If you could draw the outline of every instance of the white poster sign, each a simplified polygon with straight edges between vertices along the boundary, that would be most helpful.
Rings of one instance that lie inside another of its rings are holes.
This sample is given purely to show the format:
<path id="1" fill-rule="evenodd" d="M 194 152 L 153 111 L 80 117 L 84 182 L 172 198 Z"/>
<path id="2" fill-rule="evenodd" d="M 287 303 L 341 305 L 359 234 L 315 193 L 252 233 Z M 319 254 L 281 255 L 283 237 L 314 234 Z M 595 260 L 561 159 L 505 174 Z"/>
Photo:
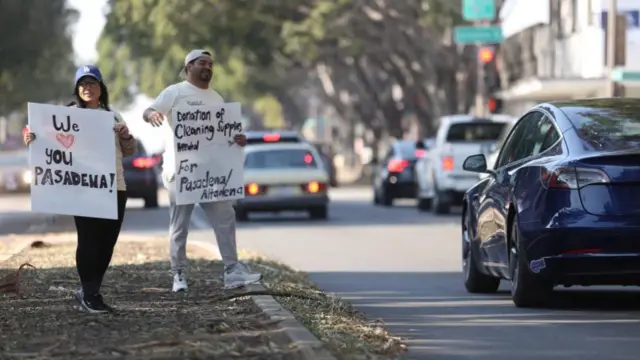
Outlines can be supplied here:
<path id="1" fill-rule="evenodd" d="M 234 136 L 242 133 L 241 110 L 241 104 L 236 102 L 210 106 L 183 106 L 174 108 L 172 115 L 172 126 L 174 134 L 174 148 L 176 152 L 176 175 L 175 179 L 176 195 L 176 201 L 177 205 L 240 199 L 244 198 L 244 149 L 234 142 Z"/>
<path id="2" fill-rule="evenodd" d="M 32 177 L 31 186 L 31 209 L 36 212 L 113 219 L 117 219 L 117 192 L 114 126 L 115 122 L 113 112 L 77 108 L 34 103 L 28 103 L 28 123 L 36 138 L 29 146 L 29 158 Z"/>

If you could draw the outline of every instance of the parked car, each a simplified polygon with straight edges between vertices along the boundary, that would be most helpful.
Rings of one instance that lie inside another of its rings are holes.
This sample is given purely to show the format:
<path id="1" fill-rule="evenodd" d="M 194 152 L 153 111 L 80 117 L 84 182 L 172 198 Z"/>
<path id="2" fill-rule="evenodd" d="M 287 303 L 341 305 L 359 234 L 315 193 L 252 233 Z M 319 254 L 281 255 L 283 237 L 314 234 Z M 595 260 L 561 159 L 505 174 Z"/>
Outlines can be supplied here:
<path id="1" fill-rule="evenodd" d="M 25 193 L 30 191 L 31 181 L 31 172 L 29 166 L 28 152 L 25 150 L 19 150 L 17 151 L 12 151 L 0 152 L 0 193 Z"/>
<path id="2" fill-rule="evenodd" d="M 494 166 L 498 156 L 500 148 L 509 134 L 513 128 L 515 124 L 517 119 L 513 119 L 515 120 L 506 125 L 503 129 L 497 141 L 493 144 L 489 144 L 482 148 L 481 152 L 487 156 L 487 167 L 491 170 Z M 489 175 L 485 173 L 480 173 L 482 174 L 478 174 L 481 180 Z"/>
<path id="3" fill-rule="evenodd" d="M 537 105 L 519 119 L 502 145 L 494 169 L 488 169 L 484 154 L 469 155 L 463 166 L 466 171 L 490 174 L 466 192 L 463 199 L 462 234 L 462 253 L 465 288 L 472 293 L 490 293 L 496 291 L 502 279 L 511 281 L 511 297 L 517 307 L 545 305 L 555 286 L 622 285 L 640 286 L 640 200 L 640 104 L 637 99 L 612 98 L 604 99 L 561 101 Z"/>
<path id="4" fill-rule="evenodd" d="M 416 187 L 414 171 L 414 167 L 416 163 L 421 157 L 425 156 L 428 150 L 426 143 L 407 140 L 399 140 L 392 143 L 387 153 L 380 163 L 376 164 L 373 175 L 373 194 L 374 204 L 378 205 L 391 206 L 395 199 L 406 198 L 415 198 L 416 194 Z"/>
<path id="5" fill-rule="evenodd" d="M 131 156 L 123 158 L 123 165 L 124 173 L 127 189 L 127 196 L 130 198 L 143 198 L 145 208 L 158 208 L 158 203 L 159 175 L 161 171 L 160 166 L 162 159 L 161 155 L 155 154 L 149 154 L 140 140 L 138 140 L 136 153 Z"/>
<path id="6" fill-rule="evenodd" d="M 479 118 L 468 114 L 447 116 L 440 119 L 440 124 L 433 145 L 428 154 L 420 159 L 415 165 L 417 193 L 417 206 L 419 210 L 424 211 L 431 209 L 438 214 L 448 214 L 452 205 L 460 205 L 464 192 L 476 183 L 478 179 L 477 175 L 463 171 L 462 164 L 467 156 L 481 152 L 481 149 L 496 142 L 505 126 L 514 119 L 510 116 L 497 114 L 484 118 Z"/>

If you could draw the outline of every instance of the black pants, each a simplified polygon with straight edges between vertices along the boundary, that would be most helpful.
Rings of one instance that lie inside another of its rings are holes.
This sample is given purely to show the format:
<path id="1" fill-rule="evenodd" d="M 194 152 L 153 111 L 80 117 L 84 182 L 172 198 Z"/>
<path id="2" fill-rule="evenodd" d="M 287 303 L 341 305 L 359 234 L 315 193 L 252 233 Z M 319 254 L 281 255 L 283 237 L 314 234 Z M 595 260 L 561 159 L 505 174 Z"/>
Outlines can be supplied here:
<path id="1" fill-rule="evenodd" d="M 118 191 L 117 195 L 118 211 L 118 220 L 74 216 L 77 234 L 76 264 L 82 287 L 85 294 L 92 295 L 99 294 L 104 276 L 110 264 L 115 246 L 120 233 L 122 222 L 124 217 L 127 198 L 125 191 Z"/>

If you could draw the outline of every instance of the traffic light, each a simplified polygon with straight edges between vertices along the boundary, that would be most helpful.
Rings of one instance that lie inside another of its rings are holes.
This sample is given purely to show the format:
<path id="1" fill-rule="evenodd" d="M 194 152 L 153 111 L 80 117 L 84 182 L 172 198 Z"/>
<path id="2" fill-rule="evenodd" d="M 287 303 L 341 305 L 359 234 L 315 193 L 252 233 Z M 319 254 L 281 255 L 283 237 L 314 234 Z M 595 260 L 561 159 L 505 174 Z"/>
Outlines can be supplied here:
<path id="1" fill-rule="evenodd" d="M 494 58 L 494 49 L 491 47 L 480 47 L 479 50 L 478 57 L 479 55 L 480 60 L 483 64 L 487 64 L 492 62 Z"/>
<path id="2" fill-rule="evenodd" d="M 497 69 L 495 55 L 496 55 L 494 47 L 480 47 L 478 50 L 478 56 L 482 66 L 484 86 L 485 93 L 488 98 L 488 103 L 487 105 L 490 113 L 501 113 L 503 107 L 502 100 L 496 97 L 495 94 L 501 90 L 501 82 L 499 73 Z"/>
<path id="3" fill-rule="evenodd" d="M 489 97 L 488 102 L 488 106 L 489 112 L 493 114 L 500 113 L 502 112 L 503 104 L 503 100 L 495 97 Z"/>

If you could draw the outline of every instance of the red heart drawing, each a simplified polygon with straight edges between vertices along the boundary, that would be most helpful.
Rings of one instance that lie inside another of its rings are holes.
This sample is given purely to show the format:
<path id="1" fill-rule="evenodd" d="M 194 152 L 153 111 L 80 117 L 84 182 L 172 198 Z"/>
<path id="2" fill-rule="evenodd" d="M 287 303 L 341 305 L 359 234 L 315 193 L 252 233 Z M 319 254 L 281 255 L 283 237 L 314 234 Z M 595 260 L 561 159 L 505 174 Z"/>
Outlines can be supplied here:
<path id="1" fill-rule="evenodd" d="M 73 144 L 75 139 L 74 140 L 74 135 L 70 134 L 56 134 L 56 138 L 65 148 L 69 149 Z"/>

